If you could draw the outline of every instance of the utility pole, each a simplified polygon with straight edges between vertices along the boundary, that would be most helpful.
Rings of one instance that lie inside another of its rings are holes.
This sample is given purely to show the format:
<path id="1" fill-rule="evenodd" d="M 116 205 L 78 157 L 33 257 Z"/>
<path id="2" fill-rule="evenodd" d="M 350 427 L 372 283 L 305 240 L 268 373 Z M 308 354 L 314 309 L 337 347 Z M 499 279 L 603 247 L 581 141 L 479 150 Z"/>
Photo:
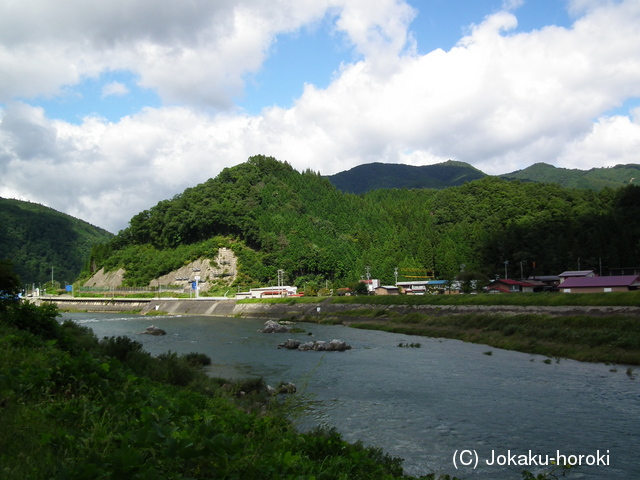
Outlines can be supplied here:
<path id="1" fill-rule="evenodd" d="M 398 280 L 398 267 L 395 267 L 394 271 L 395 281 L 395 286 L 397 286 Z"/>
<path id="2" fill-rule="evenodd" d="M 282 289 L 284 282 L 284 270 L 280 269 L 277 271 L 278 279 L 278 285 L 279 293 L 282 297 L 283 290 Z"/>
<path id="3" fill-rule="evenodd" d="M 505 267 L 505 279 L 508 279 L 508 276 L 507 267 L 509 263 L 509 262 L 507 259 L 504 263 Z"/>

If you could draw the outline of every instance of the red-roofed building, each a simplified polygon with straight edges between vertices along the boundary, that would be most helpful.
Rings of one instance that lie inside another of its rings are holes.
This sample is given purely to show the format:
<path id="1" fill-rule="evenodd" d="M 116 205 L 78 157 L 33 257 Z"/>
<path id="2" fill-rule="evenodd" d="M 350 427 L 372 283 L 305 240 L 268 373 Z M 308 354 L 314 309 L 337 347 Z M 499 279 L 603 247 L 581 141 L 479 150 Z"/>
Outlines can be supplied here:
<path id="1" fill-rule="evenodd" d="M 543 282 L 529 281 L 521 281 L 509 279 L 497 279 L 489 284 L 486 288 L 488 293 L 518 293 L 522 292 L 529 293 L 533 292 L 537 290 L 541 290 L 544 286 Z"/>
<path id="2" fill-rule="evenodd" d="M 640 286 L 640 276 L 636 275 L 626 275 L 622 276 L 579 277 L 569 278 L 559 285 L 558 289 L 564 293 L 596 293 L 622 291 L 638 290 Z"/>

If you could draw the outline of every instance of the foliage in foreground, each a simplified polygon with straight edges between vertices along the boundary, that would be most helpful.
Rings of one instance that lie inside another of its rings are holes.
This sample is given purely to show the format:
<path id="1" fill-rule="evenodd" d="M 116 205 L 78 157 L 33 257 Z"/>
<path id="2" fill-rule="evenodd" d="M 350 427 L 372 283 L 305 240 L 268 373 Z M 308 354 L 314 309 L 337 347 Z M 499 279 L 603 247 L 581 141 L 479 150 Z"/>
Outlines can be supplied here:
<path id="1" fill-rule="evenodd" d="M 379 450 L 345 442 L 336 431 L 323 429 L 304 434 L 298 433 L 284 417 L 280 404 L 268 401 L 260 394 L 263 385 L 260 380 L 229 387 L 209 377 L 191 364 L 207 363 L 199 354 L 180 357 L 170 353 L 154 358 L 142 350 L 141 344 L 124 337 L 96 339 L 88 329 L 69 322 L 58 324 L 56 310 L 21 304 L 3 313 L 0 323 L 0 372 L 0 423 L 3 433 L 0 439 L 0 470 L 4 479 L 30 478 L 81 479 L 114 478 L 164 479 L 173 478 L 217 478 L 234 479 L 297 478 L 334 479 L 343 478 L 382 479 L 403 478 L 400 459 L 390 457 Z M 27 317 L 35 323 L 19 320 Z"/>
<path id="2" fill-rule="evenodd" d="M 267 401 L 260 393 L 264 385 L 260 379 L 229 386 L 209 377 L 195 365 L 207 364 L 207 358 L 198 353 L 180 357 L 170 353 L 154 358 L 142 350 L 142 344 L 125 337 L 97 339 L 90 330 L 70 322 L 60 324 L 56 321 L 57 311 L 49 306 L 37 307 L 27 303 L 13 303 L 0 312 L 0 373 L 0 470 L 4 479 L 196 479 L 379 479 L 412 478 L 403 475 L 400 459 L 390 457 L 379 449 L 345 442 L 335 430 L 321 429 L 301 434 L 285 418 L 286 411 L 280 403 Z M 553 473 L 536 476 L 524 471 L 525 478 L 554 478 Z M 434 474 L 420 478 L 435 479 Z M 446 475 L 440 479 L 456 480 Z"/>

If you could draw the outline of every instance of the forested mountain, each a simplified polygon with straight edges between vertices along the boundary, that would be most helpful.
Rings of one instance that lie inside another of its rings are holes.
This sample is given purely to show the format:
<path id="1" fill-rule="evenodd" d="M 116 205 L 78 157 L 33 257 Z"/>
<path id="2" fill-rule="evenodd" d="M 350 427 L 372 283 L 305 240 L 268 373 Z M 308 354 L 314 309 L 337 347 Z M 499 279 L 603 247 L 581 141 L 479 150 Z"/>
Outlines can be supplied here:
<path id="1" fill-rule="evenodd" d="M 440 189 L 453 186 L 459 186 L 466 182 L 482 178 L 485 174 L 466 163 L 449 160 L 441 164 L 422 166 L 414 166 L 399 164 L 372 163 L 358 166 L 346 171 L 327 177 L 340 191 L 358 194 L 377 189 L 383 188 L 387 189 L 394 188 L 423 188 Z"/>
<path id="2" fill-rule="evenodd" d="M 400 280 L 417 272 L 433 271 L 437 278 L 453 279 L 463 270 L 470 275 L 503 276 L 506 261 L 510 278 L 535 274 L 556 274 L 568 269 L 602 269 L 605 275 L 610 267 L 640 266 L 640 187 L 631 185 L 615 190 L 606 188 L 599 192 L 486 177 L 448 189 L 380 189 L 361 195 L 342 193 L 326 178 L 312 171 L 300 173 L 287 164 L 269 157 L 257 156 L 238 166 L 223 170 L 218 176 L 134 216 L 127 227 L 108 244 L 93 249 L 92 268 L 125 268 L 127 283 L 141 285 L 201 256 L 212 258 L 220 245 L 232 248 L 239 258 L 241 274 L 236 282 L 243 285 L 275 283 L 278 269 L 286 271 L 286 283 L 302 286 L 307 282 L 319 284 L 330 282 L 336 287 L 361 278 L 368 269 L 372 277 L 389 284 L 394 283 L 394 270 L 398 268 Z"/>
<path id="3" fill-rule="evenodd" d="M 327 177 L 340 191 L 352 193 L 362 193 L 381 188 L 424 188 L 441 189 L 454 186 L 459 186 L 467 182 L 483 178 L 486 174 L 466 163 L 449 160 L 443 163 L 419 167 L 399 164 L 374 163 L 361 165 Z M 554 183 L 565 187 L 587 189 L 598 191 L 606 187 L 616 188 L 640 181 L 640 165 L 632 164 L 586 170 L 560 168 L 544 163 L 537 163 L 525 169 L 498 176 L 504 179 L 526 181 L 541 183 Z"/>
<path id="4" fill-rule="evenodd" d="M 621 165 L 605 168 L 593 168 L 589 170 L 569 169 L 556 167 L 545 163 L 537 163 L 522 170 L 500 176 L 506 179 L 538 182 L 543 183 L 556 183 L 565 187 L 590 189 L 598 191 L 605 187 L 616 188 L 636 182 L 640 182 L 640 165 L 635 164 Z"/>
<path id="5" fill-rule="evenodd" d="M 50 282 L 53 268 L 54 280 L 61 283 L 74 281 L 83 269 L 84 263 L 89 257 L 92 245 L 109 241 L 113 234 L 75 218 L 41 205 L 17 200 L 0 198 L 0 260 L 11 259 L 15 272 L 19 275 L 22 282 L 37 285 L 41 283 Z"/>

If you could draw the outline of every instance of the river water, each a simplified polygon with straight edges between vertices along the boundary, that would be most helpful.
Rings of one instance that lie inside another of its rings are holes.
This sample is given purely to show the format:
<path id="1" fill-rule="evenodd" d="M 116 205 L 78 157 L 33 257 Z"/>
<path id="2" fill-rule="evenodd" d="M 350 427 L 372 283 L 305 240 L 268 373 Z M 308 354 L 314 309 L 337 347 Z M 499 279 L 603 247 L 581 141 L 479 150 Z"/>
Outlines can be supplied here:
<path id="1" fill-rule="evenodd" d="M 448 473 L 467 479 L 519 480 L 521 469 L 539 472 L 550 468 L 512 464 L 519 461 L 545 463 L 558 455 L 583 455 L 582 466 L 571 472 L 569 478 L 589 480 L 604 479 L 640 479 L 640 378 L 627 374 L 627 366 L 584 363 L 563 359 L 545 363 L 546 358 L 457 341 L 353 329 L 342 326 L 299 324 L 308 333 L 288 334 L 261 334 L 263 320 L 252 319 L 186 316 L 152 318 L 118 314 L 67 313 L 62 316 L 92 328 L 98 337 L 125 335 L 143 343 L 146 350 L 153 354 L 169 351 L 180 353 L 199 352 L 209 355 L 213 363 L 210 375 L 231 378 L 262 376 L 271 386 L 281 381 L 292 381 L 316 399 L 302 426 L 324 424 L 336 427 L 347 440 L 381 447 L 389 454 L 404 458 L 405 473 L 419 475 L 433 472 Z M 304 352 L 276 349 L 277 345 L 289 338 L 321 340 L 343 339 L 354 348 L 345 352 Z M 138 334 L 151 324 L 167 330 L 167 335 L 159 337 Z M 401 342 L 420 343 L 420 348 L 398 347 Z"/>

